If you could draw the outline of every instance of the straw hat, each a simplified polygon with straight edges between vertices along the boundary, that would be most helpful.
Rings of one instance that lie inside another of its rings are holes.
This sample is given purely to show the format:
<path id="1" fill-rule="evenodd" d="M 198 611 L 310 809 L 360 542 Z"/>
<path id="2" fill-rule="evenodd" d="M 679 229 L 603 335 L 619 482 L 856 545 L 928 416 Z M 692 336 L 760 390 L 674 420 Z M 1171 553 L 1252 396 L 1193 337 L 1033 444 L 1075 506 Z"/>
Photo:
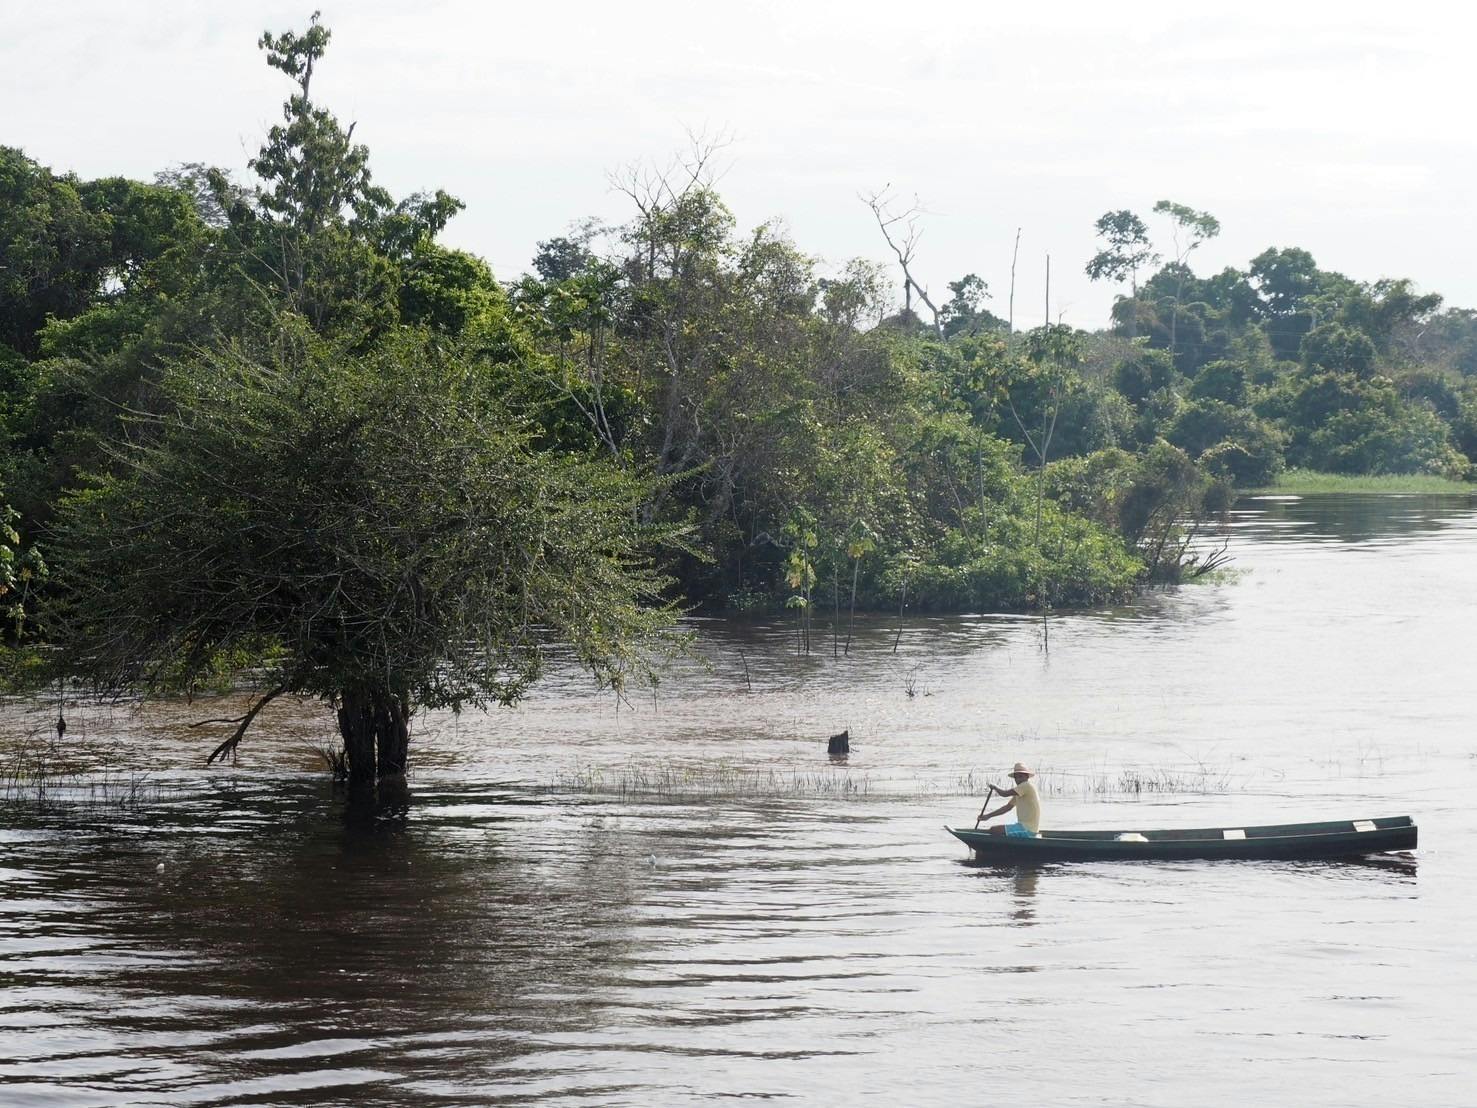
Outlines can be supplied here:
<path id="1" fill-rule="evenodd" d="M 1011 776 L 1018 775 L 1023 775 L 1029 777 L 1033 775 L 1033 772 L 1021 762 L 1016 762 L 1011 772 Z"/>

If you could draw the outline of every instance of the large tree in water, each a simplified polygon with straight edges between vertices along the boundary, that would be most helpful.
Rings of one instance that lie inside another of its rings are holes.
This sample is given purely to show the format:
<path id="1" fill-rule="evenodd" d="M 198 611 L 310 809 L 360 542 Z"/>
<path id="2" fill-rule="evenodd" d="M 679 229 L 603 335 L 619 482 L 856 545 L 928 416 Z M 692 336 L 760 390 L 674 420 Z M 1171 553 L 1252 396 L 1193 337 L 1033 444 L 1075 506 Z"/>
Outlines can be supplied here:
<path id="1" fill-rule="evenodd" d="M 365 354 L 347 354 L 289 321 L 270 360 L 227 350 L 170 366 L 161 384 L 172 403 L 166 414 L 133 416 L 113 449 L 113 467 L 64 502 L 53 547 L 60 568 L 51 622 L 62 672 L 107 693 L 178 694 L 233 672 L 257 689 L 253 703 L 211 757 L 232 753 L 261 707 L 283 693 L 319 697 L 336 708 L 351 783 L 406 772 L 411 714 L 419 708 L 513 703 L 539 673 L 549 647 L 565 646 L 603 682 L 617 687 L 649 669 L 670 619 L 646 551 L 659 535 L 636 521 L 645 486 L 607 462 L 534 449 L 535 428 L 503 406 L 500 374 L 476 352 L 408 328 L 393 333 Z"/>

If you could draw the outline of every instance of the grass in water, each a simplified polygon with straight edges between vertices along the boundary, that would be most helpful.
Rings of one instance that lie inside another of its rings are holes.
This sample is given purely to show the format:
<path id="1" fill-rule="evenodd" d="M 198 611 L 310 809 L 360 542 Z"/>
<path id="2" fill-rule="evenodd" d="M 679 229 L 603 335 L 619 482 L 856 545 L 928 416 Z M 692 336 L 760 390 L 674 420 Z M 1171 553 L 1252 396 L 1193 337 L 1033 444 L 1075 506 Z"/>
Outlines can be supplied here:
<path id="1" fill-rule="evenodd" d="M 1477 493 L 1477 484 L 1470 483 L 1428 474 L 1390 475 L 1346 475 L 1291 468 L 1278 476 L 1272 485 L 1243 491 L 1248 494 L 1306 494 L 1332 492 L 1357 493 Z"/>
<path id="2" fill-rule="evenodd" d="M 857 797 L 870 795 L 871 779 L 848 774 L 736 767 L 720 764 L 715 766 L 663 767 L 626 766 L 611 771 L 586 766 L 556 777 L 546 790 L 580 792 L 627 797 L 660 799 L 734 797 L 768 798 L 773 797 Z"/>
<path id="3" fill-rule="evenodd" d="M 44 810 L 62 807 L 121 810 L 130 810 L 156 803 L 163 795 L 157 784 L 146 774 L 105 766 L 99 770 L 83 772 L 68 764 L 56 740 L 31 742 L 9 752 L 4 762 L 0 764 L 0 803 Z"/>
<path id="4" fill-rule="evenodd" d="M 582 767 L 555 777 L 542 792 L 575 792 L 634 799 L 669 800 L 721 798 L 842 798 L 895 800 L 962 797 L 983 798 L 989 785 L 1007 786 L 1006 778 L 973 770 L 952 778 L 873 781 L 869 776 L 835 771 L 741 767 L 721 764 L 709 765 L 650 767 L 633 765 L 614 768 Z M 1035 776 L 1037 787 L 1043 796 L 1133 800 L 1146 796 L 1218 794 L 1232 790 L 1230 770 L 1162 766 L 1126 768 L 1113 773 L 1044 769 Z"/>
<path id="5" fill-rule="evenodd" d="M 1127 767 L 1114 771 L 1087 771 L 1044 768 L 1033 779 L 1039 794 L 1050 797 L 1073 797 L 1102 800 L 1142 798 L 1147 795 L 1208 795 L 1229 793 L 1233 787 L 1230 768 L 1216 768 L 1197 765 L 1193 767 L 1171 766 Z M 959 780 L 964 792 L 984 791 L 992 779 L 985 777 L 977 778 L 972 773 Z"/>
<path id="6" fill-rule="evenodd" d="M 1114 773 L 1073 775 L 1074 786 L 1061 790 L 1061 795 L 1080 795 L 1090 797 L 1115 797 L 1136 798 L 1145 795 L 1204 795 L 1225 793 L 1231 790 L 1230 770 L 1200 769 L 1178 769 L 1167 767 L 1127 768 Z"/>

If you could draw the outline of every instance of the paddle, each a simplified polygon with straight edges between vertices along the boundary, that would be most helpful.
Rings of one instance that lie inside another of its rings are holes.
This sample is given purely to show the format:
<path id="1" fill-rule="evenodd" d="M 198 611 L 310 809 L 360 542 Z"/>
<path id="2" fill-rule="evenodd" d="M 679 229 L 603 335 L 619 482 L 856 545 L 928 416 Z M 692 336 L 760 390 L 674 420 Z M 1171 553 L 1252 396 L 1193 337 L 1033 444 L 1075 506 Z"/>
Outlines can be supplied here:
<path id="1" fill-rule="evenodd" d="M 975 829 L 978 829 L 981 820 L 983 819 L 989 804 L 989 800 L 997 790 L 994 784 L 990 783 L 987 788 L 987 792 L 986 797 L 975 823 Z"/>

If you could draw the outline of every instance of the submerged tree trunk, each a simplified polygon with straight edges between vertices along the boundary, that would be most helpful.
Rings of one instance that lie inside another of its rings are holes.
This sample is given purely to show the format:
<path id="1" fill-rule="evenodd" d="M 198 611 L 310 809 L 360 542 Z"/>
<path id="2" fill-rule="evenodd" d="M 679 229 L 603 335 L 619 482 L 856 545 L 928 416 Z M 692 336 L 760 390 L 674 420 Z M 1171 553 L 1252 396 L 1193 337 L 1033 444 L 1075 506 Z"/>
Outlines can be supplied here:
<path id="1" fill-rule="evenodd" d="M 338 711 L 339 730 L 343 738 L 350 788 L 370 788 L 381 778 L 405 774 L 408 764 L 409 708 L 404 696 L 381 689 L 356 688 L 343 690 Z"/>
<path id="2" fill-rule="evenodd" d="M 858 584 L 860 557 L 856 557 L 853 561 L 853 573 L 851 585 L 848 632 L 846 638 L 845 653 L 849 658 L 849 650 L 853 635 L 855 619 L 855 606 Z"/>

